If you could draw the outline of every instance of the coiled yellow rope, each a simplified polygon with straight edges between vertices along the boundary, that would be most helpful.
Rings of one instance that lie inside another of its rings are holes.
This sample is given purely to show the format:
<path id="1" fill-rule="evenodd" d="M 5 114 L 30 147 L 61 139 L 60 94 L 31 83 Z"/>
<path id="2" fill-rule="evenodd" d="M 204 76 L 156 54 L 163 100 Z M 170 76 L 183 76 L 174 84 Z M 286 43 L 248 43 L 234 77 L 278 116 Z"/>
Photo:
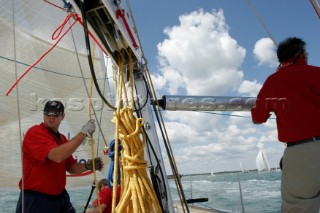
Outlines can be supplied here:
<path id="1" fill-rule="evenodd" d="M 171 155 L 172 159 L 172 165 L 170 162 L 171 169 L 174 174 L 174 169 L 178 174 L 179 174 L 177 166 L 174 157 L 169 138 L 166 129 L 158 101 L 156 101 L 156 105 L 157 109 L 158 110 L 162 128 L 164 130 L 164 134 L 166 139 L 169 150 L 166 154 Z M 149 89 L 150 87 L 151 96 L 154 100 L 158 100 L 152 81 L 147 62 L 146 64 L 145 62 L 146 79 L 148 87 Z M 139 42 L 140 49 L 142 54 L 142 58 L 145 59 L 145 56 L 140 38 L 138 33 L 136 24 L 135 23 L 130 4 L 128 0 L 126 0 L 128 6 L 131 19 L 133 23 L 135 32 Z M 182 191 L 178 190 L 177 191 L 177 192 L 179 196 L 181 205 L 183 212 L 186 212 L 183 202 L 182 196 L 184 196 L 183 187 L 181 187 Z M 180 175 L 176 176 L 174 175 L 175 185 L 176 183 L 176 189 L 178 189 L 178 182 L 180 182 L 181 184 Z"/>
<path id="2" fill-rule="evenodd" d="M 147 163 L 144 157 L 144 146 L 146 142 L 146 137 L 142 129 L 144 122 L 143 118 L 137 118 L 134 116 L 133 83 L 133 72 L 131 55 L 129 51 L 130 91 L 130 105 L 129 103 L 127 91 L 124 79 L 124 58 L 123 53 L 119 65 L 119 77 L 116 85 L 117 97 L 117 110 L 114 114 L 112 121 L 116 125 L 115 142 L 115 161 L 113 181 L 117 179 L 118 170 L 118 139 L 120 139 L 123 147 L 121 161 L 121 198 L 116 208 L 117 185 L 115 181 L 114 181 L 113 192 L 112 212 L 122 213 L 126 212 L 135 213 L 146 213 L 161 212 L 161 209 L 151 182 L 147 173 Z"/>

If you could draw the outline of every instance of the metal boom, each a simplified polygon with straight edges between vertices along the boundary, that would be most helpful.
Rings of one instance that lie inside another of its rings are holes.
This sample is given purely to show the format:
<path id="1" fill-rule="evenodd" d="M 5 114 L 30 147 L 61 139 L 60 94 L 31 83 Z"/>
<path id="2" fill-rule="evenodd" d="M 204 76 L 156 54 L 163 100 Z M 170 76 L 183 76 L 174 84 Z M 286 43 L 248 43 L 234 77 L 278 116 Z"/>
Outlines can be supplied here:
<path id="1" fill-rule="evenodd" d="M 250 111 L 253 105 L 255 104 L 256 98 L 252 97 L 237 97 L 215 96 L 192 96 L 170 95 L 166 95 L 159 99 L 158 102 L 160 107 L 165 110 L 174 111 Z"/>

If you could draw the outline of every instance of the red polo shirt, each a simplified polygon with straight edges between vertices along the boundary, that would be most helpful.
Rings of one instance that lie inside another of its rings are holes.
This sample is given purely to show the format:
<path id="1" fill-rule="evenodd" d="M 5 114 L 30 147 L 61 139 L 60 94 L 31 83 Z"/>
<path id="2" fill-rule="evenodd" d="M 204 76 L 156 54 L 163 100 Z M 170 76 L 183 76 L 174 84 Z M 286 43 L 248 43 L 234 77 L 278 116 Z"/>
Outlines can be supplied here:
<path id="1" fill-rule="evenodd" d="M 107 208 L 102 212 L 105 213 L 111 213 L 112 211 L 112 198 L 113 194 L 112 190 L 108 187 L 105 187 L 100 191 L 98 197 L 99 195 L 100 201 L 100 205 L 105 204 L 107 205 Z M 118 204 L 119 203 L 121 190 L 120 186 L 118 186 L 117 191 L 117 197 L 116 204 Z M 98 201 L 97 198 L 94 202 L 93 200 L 92 206 L 96 206 L 98 205 Z"/>
<path id="2" fill-rule="evenodd" d="M 52 195 L 56 195 L 60 194 L 64 191 L 66 183 L 66 170 L 70 169 L 76 161 L 72 156 L 60 163 L 56 163 L 48 159 L 47 156 L 49 151 L 56 146 L 67 142 L 67 139 L 64 135 L 60 134 L 60 139 L 55 133 L 48 130 L 42 122 L 40 125 L 33 126 L 27 131 L 23 141 L 23 161 L 24 183 L 24 190 L 30 190 L 37 191 L 43 193 Z M 20 190 L 22 187 L 22 180 L 20 180 L 19 184 Z"/>
<path id="3" fill-rule="evenodd" d="M 258 94 L 256 103 L 251 111 L 253 120 L 260 123 L 266 122 L 269 117 L 269 113 L 274 112 L 276 117 L 279 141 L 288 142 L 310 138 L 316 136 L 320 136 L 320 68 L 318 67 L 307 65 L 305 61 L 300 58 L 295 64 L 280 68 L 273 74 L 269 76 Z"/>

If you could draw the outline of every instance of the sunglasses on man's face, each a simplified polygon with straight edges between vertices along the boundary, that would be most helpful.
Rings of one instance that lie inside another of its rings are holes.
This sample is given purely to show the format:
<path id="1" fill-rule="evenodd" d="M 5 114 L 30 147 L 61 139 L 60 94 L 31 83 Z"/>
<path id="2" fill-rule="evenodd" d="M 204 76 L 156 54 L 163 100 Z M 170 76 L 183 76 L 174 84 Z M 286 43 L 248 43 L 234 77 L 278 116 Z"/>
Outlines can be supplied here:
<path id="1" fill-rule="evenodd" d="M 63 112 L 57 112 L 51 111 L 53 112 L 45 112 L 43 113 L 47 116 L 52 116 L 57 117 L 63 114 L 61 113 Z"/>

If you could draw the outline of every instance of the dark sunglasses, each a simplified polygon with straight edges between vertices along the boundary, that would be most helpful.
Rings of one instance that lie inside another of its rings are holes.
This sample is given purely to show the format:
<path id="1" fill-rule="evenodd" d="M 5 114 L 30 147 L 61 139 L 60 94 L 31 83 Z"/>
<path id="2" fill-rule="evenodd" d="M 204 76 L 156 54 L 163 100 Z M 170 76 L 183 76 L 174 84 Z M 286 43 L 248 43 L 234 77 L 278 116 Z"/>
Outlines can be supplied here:
<path id="1" fill-rule="evenodd" d="M 49 112 L 45 112 L 43 113 L 47 116 L 52 116 L 57 117 L 63 114 L 61 113 L 63 112 L 56 112 L 53 111 Z"/>

